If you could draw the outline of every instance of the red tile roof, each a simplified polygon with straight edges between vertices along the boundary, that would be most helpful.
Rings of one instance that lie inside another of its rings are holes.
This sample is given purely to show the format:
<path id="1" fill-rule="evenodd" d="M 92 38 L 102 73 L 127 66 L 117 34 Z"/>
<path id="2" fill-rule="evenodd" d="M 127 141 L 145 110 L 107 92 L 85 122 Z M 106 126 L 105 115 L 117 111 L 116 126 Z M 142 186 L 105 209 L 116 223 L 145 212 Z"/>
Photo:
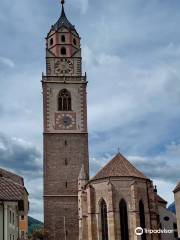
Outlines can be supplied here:
<path id="1" fill-rule="evenodd" d="M 14 173 L 8 171 L 4 169 L 0 168 L 0 176 L 3 177 L 10 179 L 15 182 L 19 184 L 24 185 L 24 181 L 23 178 Z"/>
<path id="2" fill-rule="evenodd" d="M 135 177 L 140 178 L 147 179 L 147 177 L 133 166 L 124 156 L 119 153 L 114 157 L 114 158 L 97 173 L 92 179 L 93 180 L 95 180 L 110 177 Z"/>
<path id="3" fill-rule="evenodd" d="M 180 191 L 180 181 L 175 188 L 173 192 L 175 193 L 179 191 Z"/>
<path id="4" fill-rule="evenodd" d="M 16 183 L 10 179 L 2 177 L 0 177 L 0 200 L 3 201 L 15 201 L 22 200 L 25 189 L 23 186 L 17 183 Z"/>

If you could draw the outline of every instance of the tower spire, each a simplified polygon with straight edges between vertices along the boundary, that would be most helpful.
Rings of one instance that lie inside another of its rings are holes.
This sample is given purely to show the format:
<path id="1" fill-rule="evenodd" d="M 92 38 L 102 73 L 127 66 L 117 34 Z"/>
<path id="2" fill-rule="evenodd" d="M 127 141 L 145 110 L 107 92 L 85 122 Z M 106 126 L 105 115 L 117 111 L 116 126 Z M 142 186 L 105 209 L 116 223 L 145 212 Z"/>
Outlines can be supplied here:
<path id="1" fill-rule="evenodd" d="M 61 0 L 62 9 L 61 14 L 61 16 L 65 16 L 64 6 L 65 2 L 65 0 Z"/>

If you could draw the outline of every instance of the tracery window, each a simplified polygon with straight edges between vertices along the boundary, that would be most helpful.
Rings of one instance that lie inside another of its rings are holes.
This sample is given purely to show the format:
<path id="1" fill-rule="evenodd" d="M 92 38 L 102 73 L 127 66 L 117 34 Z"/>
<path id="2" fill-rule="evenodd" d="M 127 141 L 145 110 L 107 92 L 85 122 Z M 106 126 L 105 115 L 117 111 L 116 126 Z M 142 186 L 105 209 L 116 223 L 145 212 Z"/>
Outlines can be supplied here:
<path id="1" fill-rule="evenodd" d="M 70 92 L 66 89 L 62 89 L 59 94 L 58 99 L 58 110 L 61 111 L 71 111 L 72 107 L 71 106 L 71 96 Z"/>
<path id="2" fill-rule="evenodd" d="M 102 240 L 108 240 L 108 228 L 107 213 L 107 206 L 105 200 L 104 202 L 104 198 L 101 202 L 100 206 L 101 214 L 101 219 L 102 235 Z"/>
<path id="3" fill-rule="evenodd" d="M 142 200 L 140 200 L 139 203 L 139 209 L 140 223 L 140 227 L 144 229 L 146 226 L 145 222 L 145 218 L 144 205 Z M 141 238 L 142 240 L 146 240 L 146 235 L 144 232 L 141 236 Z"/>
<path id="4" fill-rule="evenodd" d="M 121 235 L 121 240 L 129 240 L 129 236 L 128 223 L 128 218 L 127 205 L 125 200 L 123 198 L 120 202 L 119 207 L 120 219 Z"/>

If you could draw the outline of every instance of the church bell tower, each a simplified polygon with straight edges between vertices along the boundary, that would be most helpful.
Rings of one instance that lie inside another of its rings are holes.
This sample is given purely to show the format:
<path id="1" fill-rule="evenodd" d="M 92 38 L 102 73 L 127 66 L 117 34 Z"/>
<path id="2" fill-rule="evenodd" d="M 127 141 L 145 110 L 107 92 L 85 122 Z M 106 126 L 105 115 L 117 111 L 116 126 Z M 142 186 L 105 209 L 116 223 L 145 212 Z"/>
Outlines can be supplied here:
<path id="1" fill-rule="evenodd" d="M 62 8 L 61 15 L 57 22 L 51 28 L 46 39 L 46 75 L 43 75 L 42 84 L 43 88 L 44 132 L 44 215 L 45 233 L 48 240 L 79 240 L 78 211 L 78 176 L 83 165 L 88 178 L 89 176 L 88 144 L 87 121 L 87 109 L 86 88 L 87 84 L 86 77 L 82 75 L 82 65 L 80 37 L 75 28 L 69 21 L 66 16 L 64 8 L 64 1 L 62 0 Z"/>

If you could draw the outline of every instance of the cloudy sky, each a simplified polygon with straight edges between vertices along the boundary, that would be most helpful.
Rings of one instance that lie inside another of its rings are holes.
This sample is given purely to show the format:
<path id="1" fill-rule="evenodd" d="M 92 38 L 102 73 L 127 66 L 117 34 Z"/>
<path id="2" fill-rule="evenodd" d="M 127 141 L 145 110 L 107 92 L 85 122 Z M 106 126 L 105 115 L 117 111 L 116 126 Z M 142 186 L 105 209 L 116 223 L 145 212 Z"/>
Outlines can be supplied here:
<path id="1" fill-rule="evenodd" d="M 149 1 L 143 0 L 67 0 L 65 8 L 68 17 L 82 37 L 83 64 L 88 76 L 88 115 L 91 171 L 92 175 L 112 157 L 119 150 L 123 154 L 158 185 L 159 194 L 171 203 L 173 199 L 172 190 L 180 179 L 180 94 L 180 33 L 179 29 L 180 15 L 180 0 L 153 0 Z M 52 24 L 56 22 L 60 14 L 60 7 L 59 0 L 0 0 L 0 24 L 1 28 L 0 51 L 0 166 L 13 171 L 23 176 L 30 195 L 30 215 L 39 219 L 43 219 L 42 210 L 42 113 L 41 76 L 45 68 L 45 38 Z"/>

